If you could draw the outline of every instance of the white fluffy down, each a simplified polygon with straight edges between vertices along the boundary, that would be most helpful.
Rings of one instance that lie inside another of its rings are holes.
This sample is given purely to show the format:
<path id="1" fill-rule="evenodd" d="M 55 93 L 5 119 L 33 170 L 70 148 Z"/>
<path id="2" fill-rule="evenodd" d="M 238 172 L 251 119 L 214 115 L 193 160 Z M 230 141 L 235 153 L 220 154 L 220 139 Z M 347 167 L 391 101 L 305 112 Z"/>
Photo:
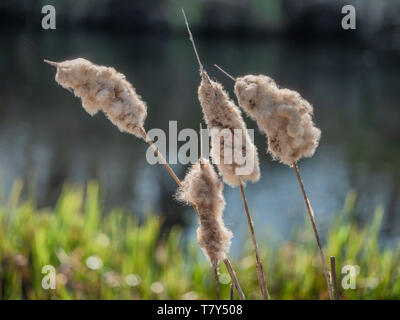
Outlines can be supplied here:
<path id="1" fill-rule="evenodd" d="M 319 143 L 321 132 L 315 125 L 312 120 L 313 110 L 312 106 L 296 92 L 288 89 L 280 89 L 272 79 L 263 75 L 247 75 L 236 80 L 235 87 L 235 93 L 239 102 L 240 107 L 244 109 L 247 114 L 256 121 L 260 129 L 267 135 L 268 141 L 268 150 L 274 158 L 290 166 L 303 157 L 311 157 L 314 153 Z"/>
<path id="2" fill-rule="evenodd" d="M 190 168 L 177 193 L 177 199 L 191 204 L 196 208 L 199 215 L 200 225 L 197 230 L 197 236 L 198 242 L 203 251 L 210 262 L 214 266 L 225 259 L 229 250 L 231 243 L 232 233 L 224 224 L 222 216 L 225 205 L 225 201 L 223 195 L 223 183 L 219 180 L 218 176 L 213 167 L 206 159 L 199 159 L 201 160 Z"/>
<path id="3" fill-rule="evenodd" d="M 147 112 L 146 104 L 136 92 L 133 86 L 126 80 L 124 75 L 118 72 L 114 68 L 95 65 L 88 60 L 81 58 L 65 61 L 57 64 L 57 68 L 56 81 L 65 88 L 71 88 L 76 96 L 81 98 L 83 108 L 91 115 L 95 115 L 100 109 L 104 112 L 113 124 L 117 126 L 121 131 L 131 133 L 142 138 L 142 131 Z"/>

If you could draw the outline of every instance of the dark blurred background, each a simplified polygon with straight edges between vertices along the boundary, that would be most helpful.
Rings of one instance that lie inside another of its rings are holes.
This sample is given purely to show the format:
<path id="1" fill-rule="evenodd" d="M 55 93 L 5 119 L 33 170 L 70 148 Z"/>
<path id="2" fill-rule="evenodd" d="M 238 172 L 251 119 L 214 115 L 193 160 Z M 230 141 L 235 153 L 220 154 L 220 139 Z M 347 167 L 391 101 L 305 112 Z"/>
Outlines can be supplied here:
<path id="1" fill-rule="evenodd" d="M 106 207 L 120 206 L 140 215 L 153 212 L 165 215 L 168 224 L 180 223 L 192 226 L 196 224 L 194 214 L 184 206 L 175 203 L 171 196 L 175 189 L 174 183 L 161 166 L 152 167 L 145 160 L 146 145 L 134 137 L 122 134 L 101 115 L 91 118 L 81 107 L 78 99 L 54 83 L 55 70 L 42 62 L 44 58 L 57 61 L 78 57 L 84 57 L 98 64 L 113 66 L 126 75 L 149 105 L 146 129 L 161 128 L 168 131 L 168 120 L 178 120 L 178 129 L 198 128 L 202 115 L 196 94 L 199 83 L 198 69 L 180 10 L 184 7 L 193 31 L 202 61 L 212 77 L 223 83 L 232 96 L 233 83 L 212 66 L 217 63 L 234 75 L 264 73 L 275 79 L 278 84 L 298 91 L 314 105 L 316 123 L 322 129 L 322 140 L 314 158 L 302 160 L 299 165 L 319 222 L 324 230 L 337 210 L 341 208 L 348 190 L 356 190 L 361 222 L 372 215 L 376 206 L 382 204 L 385 209 L 384 240 L 395 241 L 399 235 L 400 217 L 400 111 L 398 103 L 400 99 L 400 1 L 380 0 L 341 1 L 335 0 L 214 0 L 174 1 L 138 0 L 12 1 L 2 0 L 0 4 L 0 181 L 7 197 L 14 180 L 20 178 L 26 182 L 25 195 L 36 197 L 39 206 L 53 206 L 65 182 L 79 183 L 99 179 Z M 304 205 L 293 171 L 265 156 L 266 143 L 264 137 L 256 132 L 255 140 L 262 160 L 262 179 L 256 184 L 247 186 L 248 201 L 259 233 L 268 233 L 278 241 L 287 238 L 303 219 Z M 240 238 L 246 231 L 239 191 L 226 186 L 226 222 Z M 356 30 L 342 30 L 341 25 L 341 7 L 351 3 L 356 9 Z M 56 8 L 56 30 L 42 30 L 42 6 L 50 4 Z M 174 168 L 182 178 L 186 168 L 175 164 Z M 256 125 L 247 119 L 249 129 Z"/>

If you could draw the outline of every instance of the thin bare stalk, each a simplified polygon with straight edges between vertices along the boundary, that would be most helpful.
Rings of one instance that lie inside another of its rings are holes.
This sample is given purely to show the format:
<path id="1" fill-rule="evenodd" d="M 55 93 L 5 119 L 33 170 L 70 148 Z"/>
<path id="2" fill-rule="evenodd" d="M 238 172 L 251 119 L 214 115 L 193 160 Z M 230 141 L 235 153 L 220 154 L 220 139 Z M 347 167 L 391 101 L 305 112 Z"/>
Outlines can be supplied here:
<path id="1" fill-rule="evenodd" d="M 240 300 L 245 300 L 245 297 L 241 289 L 240 285 L 238 281 L 235 273 L 233 269 L 229 260 L 225 258 L 224 262 L 231 277 L 233 283 L 238 293 Z"/>
<path id="2" fill-rule="evenodd" d="M 204 73 L 203 72 L 204 69 L 198 54 L 196 46 L 191 32 L 188 21 L 186 17 L 186 15 L 184 10 L 182 7 L 182 11 L 184 18 L 188 33 L 189 33 L 189 38 L 192 43 L 193 47 L 196 57 L 197 60 L 200 68 L 200 73 Z"/>
<path id="3" fill-rule="evenodd" d="M 331 273 L 332 281 L 334 287 L 334 291 L 335 295 L 334 296 L 335 300 L 339 300 L 339 294 L 337 281 L 336 272 L 336 265 L 335 258 L 336 257 L 332 256 L 330 258 L 331 269 Z"/>
<path id="4" fill-rule="evenodd" d="M 333 300 L 334 298 L 332 287 L 331 285 L 329 273 L 322 247 L 319 236 L 316 226 L 314 218 L 314 214 L 309 200 L 306 194 L 304 186 L 300 176 L 298 168 L 296 163 L 294 163 L 293 166 L 295 172 L 297 177 L 298 182 L 302 192 L 304 200 L 305 201 L 308 213 L 312 226 L 317 243 L 321 260 L 323 265 L 324 273 L 328 289 L 330 299 Z"/>
<path id="5" fill-rule="evenodd" d="M 219 283 L 218 266 L 215 264 L 213 267 L 214 272 L 214 276 L 216 288 L 216 299 L 219 300 L 220 300 L 220 296 Z"/>
<path id="6" fill-rule="evenodd" d="M 262 263 L 260 258 L 259 253 L 258 247 L 256 239 L 252 220 L 251 219 L 246 199 L 244 191 L 243 184 L 241 184 L 240 189 L 243 201 L 247 219 L 253 244 L 254 249 L 256 258 L 256 265 L 258 280 L 261 289 L 262 295 L 265 300 L 269 300 L 269 293 L 266 286 L 266 283 L 264 275 Z"/>
<path id="7" fill-rule="evenodd" d="M 148 143 L 154 151 L 156 155 L 160 160 L 169 173 L 175 181 L 181 188 L 182 184 L 180 180 L 176 175 L 156 146 L 155 146 L 153 142 L 148 136 L 145 130 L 143 128 L 141 131 L 144 139 L 146 143 Z M 230 275 L 232 281 L 235 285 L 237 291 L 241 300 L 245 300 L 245 298 L 240 286 L 239 282 L 234 271 L 228 258 L 227 257 L 224 261 Z M 198 215 L 200 215 L 196 206 L 192 205 L 192 206 Z"/>
<path id="8" fill-rule="evenodd" d="M 219 66 L 216 64 L 214 64 L 214 66 L 227 76 L 234 81 L 236 81 L 236 78 L 234 77 L 224 70 Z"/>
<path id="9" fill-rule="evenodd" d="M 48 64 L 55 67 L 58 67 L 59 64 L 56 62 L 45 59 L 43 61 Z"/>
<path id="10" fill-rule="evenodd" d="M 143 128 L 141 131 L 142 131 L 143 138 L 149 145 L 154 151 L 156 155 L 162 163 L 172 177 L 178 185 L 179 187 L 183 186 L 181 182 L 174 172 L 158 149 L 154 144 L 152 140 L 148 137 L 146 132 Z"/>

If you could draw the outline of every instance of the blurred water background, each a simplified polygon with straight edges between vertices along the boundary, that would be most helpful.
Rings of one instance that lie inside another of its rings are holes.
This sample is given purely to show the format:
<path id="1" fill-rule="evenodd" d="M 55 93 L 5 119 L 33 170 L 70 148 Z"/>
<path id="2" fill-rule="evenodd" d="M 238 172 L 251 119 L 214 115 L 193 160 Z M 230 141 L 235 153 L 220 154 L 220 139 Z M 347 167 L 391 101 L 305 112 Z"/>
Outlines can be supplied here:
<path id="1" fill-rule="evenodd" d="M 65 182 L 82 183 L 92 179 L 99 180 L 106 207 L 122 207 L 138 215 L 154 212 L 165 216 L 166 224 L 184 224 L 192 234 L 197 221 L 191 209 L 176 203 L 171 196 L 175 190 L 175 184 L 162 167 L 148 165 L 145 156 L 147 145 L 132 136 L 121 134 L 102 114 L 91 118 L 82 108 L 78 99 L 54 82 L 55 70 L 42 62 L 44 58 L 57 61 L 78 57 L 84 57 L 98 64 L 112 66 L 124 73 L 149 106 L 146 129 L 159 128 L 168 131 L 168 121 L 177 120 L 179 129 L 190 128 L 197 129 L 202 116 L 197 96 L 199 82 L 198 69 L 184 26 L 180 8 L 185 6 L 203 63 L 213 78 L 222 82 L 233 98 L 233 83 L 212 66 L 217 63 L 234 75 L 266 74 L 275 79 L 278 84 L 298 91 L 314 105 L 315 121 L 322 131 L 322 139 L 314 157 L 299 162 L 305 185 L 322 231 L 326 229 L 336 211 L 340 209 L 349 190 L 355 190 L 358 195 L 357 205 L 360 222 L 372 216 L 376 206 L 382 204 L 385 209 L 383 240 L 392 242 L 398 239 L 400 228 L 400 111 L 398 103 L 400 99 L 400 7 L 397 1 L 224 1 L 3 1 L 0 5 L 0 182 L 7 197 L 14 180 L 20 178 L 26 182 L 25 195 L 36 197 L 39 206 L 53 206 Z M 278 242 L 286 239 L 304 220 L 305 206 L 292 169 L 271 160 L 265 153 L 266 140 L 256 129 L 255 141 L 259 149 L 263 178 L 256 184 L 248 184 L 246 190 L 257 233 Z M 239 246 L 247 231 L 239 190 L 225 186 L 226 223 L 235 233 L 234 245 Z M 343 31 L 340 26 L 341 6 L 351 3 L 357 9 L 357 30 Z M 57 11 L 57 30 L 41 30 L 41 6 L 52 3 Z M 183 177 L 186 167 L 173 165 L 179 176 Z M 256 128 L 253 122 L 246 118 L 249 128 Z"/>

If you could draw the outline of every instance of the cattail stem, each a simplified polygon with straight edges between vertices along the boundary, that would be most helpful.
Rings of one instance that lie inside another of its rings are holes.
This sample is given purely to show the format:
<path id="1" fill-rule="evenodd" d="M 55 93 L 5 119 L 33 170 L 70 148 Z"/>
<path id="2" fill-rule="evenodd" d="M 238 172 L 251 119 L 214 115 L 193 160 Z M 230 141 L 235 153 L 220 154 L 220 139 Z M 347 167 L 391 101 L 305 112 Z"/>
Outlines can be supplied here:
<path id="1" fill-rule="evenodd" d="M 216 299 L 219 300 L 220 300 L 220 296 L 219 283 L 218 266 L 215 264 L 214 266 L 213 264 L 214 276 L 216 288 Z"/>
<path id="2" fill-rule="evenodd" d="M 182 13 L 184 17 L 185 22 L 189 36 L 189 38 L 193 46 L 193 47 L 196 57 L 198 63 L 200 68 L 200 73 L 202 74 L 204 69 L 198 54 L 196 46 L 190 29 L 188 21 L 186 17 L 186 15 L 184 10 L 182 7 Z"/>
<path id="3" fill-rule="evenodd" d="M 179 187 L 183 186 L 180 180 L 176 175 L 156 146 L 155 146 L 153 142 L 147 135 L 146 131 L 142 128 L 141 131 L 144 141 L 149 144 L 154 151 L 156 155 L 160 160 L 169 173 L 175 181 Z M 224 261 L 225 264 L 231 277 L 232 282 L 234 283 L 237 290 L 240 298 L 242 299 L 240 300 L 245 300 L 245 298 L 241 289 L 237 278 L 228 258 L 227 257 Z M 198 215 L 199 216 L 200 216 L 198 210 L 196 206 L 192 205 Z"/>
<path id="4" fill-rule="evenodd" d="M 251 219 L 246 199 L 244 191 L 243 184 L 240 184 L 240 189 L 243 201 L 247 219 L 249 227 L 253 245 L 255 253 L 256 259 L 256 264 L 257 274 L 258 280 L 264 301 L 269 299 L 269 293 L 266 286 L 266 283 L 264 275 L 262 263 L 260 258 L 259 253 L 258 247 L 256 239 L 252 220 Z"/>
<path id="5" fill-rule="evenodd" d="M 334 299 L 332 287 L 331 285 L 329 273 L 326 262 L 319 236 L 316 226 L 314 218 L 314 214 L 309 200 L 306 194 L 304 186 L 300 176 L 298 168 L 296 163 L 294 163 L 293 166 L 294 170 L 296 174 L 297 178 L 307 209 L 308 213 L 312 226 L 317 243 L 321 260 L 323 265 L 324 273 L 328 289 L 330 299 L 332 300 Z"/>
<path id="6" fill-rule="evenodd" d="M 58 67 L 59 63 L 45 59 L 43 61 L 48 64 L 55 67 Z"/>
<path id="7" fill-rule="evenodd" d="M 240 285 L 238 281 L 235 273 L 231 265 L 230 261 L 226 258 L 224 261 L 224 262 L 231 277 L 233 283 L 238 293 L 240 300 L 245 300 L 245 297 L 241 289 Z"/>
<path id="8" fill-rule="evenodd" d="M 339 294 L 337 281 L 336 272 L 336 265 L 335 258 L 336 257 L 332 256 L 330 258 L 331 269 L 331 273 L 332 281 L 334 287 L 334 291 L 335 295 L 334 296 L 335 300 L 339 300 Z"/>
<path id="9" fill-rule="evenodd" d="M 219 66 L 216 64 L 213 65 L 228 77 L 234 81 L 236 81 L 236 78 L 234 77 L 224 70 Z"/>
<path id="10" fill-rule="evenodd" d="M 153 142 L 147 135 L 146 131 L 143 128 L 141 131 L 144 139 L 146 143 L 150 144 L 149 145 L 154 151 L 156 155 L 162 163 L 172 177 L 178 185 L 180 188 L 182 185 L 182 184 L 180 180 L 176 175 L 163 156 L 159 151 L 157 147 L 155 146 Z"/>

